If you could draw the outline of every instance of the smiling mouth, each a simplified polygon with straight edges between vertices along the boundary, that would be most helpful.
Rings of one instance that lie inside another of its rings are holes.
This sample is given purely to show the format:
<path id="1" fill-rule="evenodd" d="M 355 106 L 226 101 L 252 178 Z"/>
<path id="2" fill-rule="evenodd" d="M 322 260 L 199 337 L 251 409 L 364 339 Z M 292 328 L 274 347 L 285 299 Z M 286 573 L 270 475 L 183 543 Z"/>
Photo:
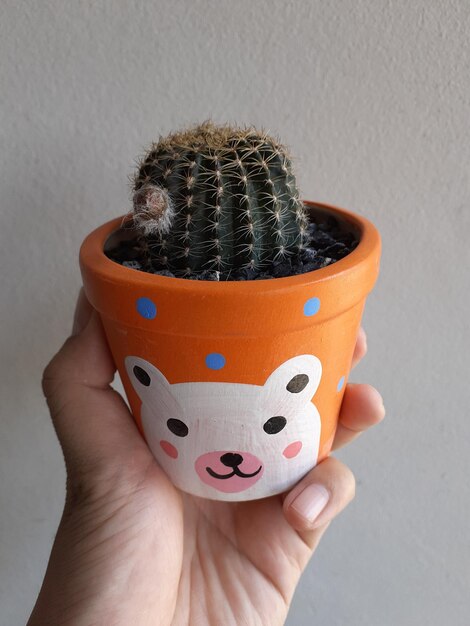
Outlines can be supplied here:
<path id="1" fill-rule="evenodd" d="M 235 475 L 244 478 L 250 478 L 255 476 L 261 471 L 262 467 L 261 465 L 255 472 L 248 474 L 243 472 L 237 468 L 234 468 L 232 472 L 226 475 L 222 475 L 217 473 L 209 467 L 205 468 L 208 473 L 213 477 L 219 479 L 227 479 L 232 477 Z"/>

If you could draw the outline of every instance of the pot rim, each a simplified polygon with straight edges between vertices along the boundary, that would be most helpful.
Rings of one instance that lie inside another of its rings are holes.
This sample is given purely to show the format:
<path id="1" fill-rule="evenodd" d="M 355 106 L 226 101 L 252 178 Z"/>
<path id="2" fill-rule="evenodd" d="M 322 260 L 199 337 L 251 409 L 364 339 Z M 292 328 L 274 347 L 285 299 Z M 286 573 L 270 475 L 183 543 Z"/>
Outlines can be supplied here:
<path id="1" fill-rule="evenodd" d="M 189 292 L 204 296 L 219 294 L 220 295 L 242 291 L 245 296 L 255 292 L 257 296 L 264 294 L 272 294 L 277 291 L 287 292 L 303 285 L 312 285 L 331 280 L 334 277 L 347 272 L 355 272 L 364 264 L 369 264 L 372 256 L 376 256 L 376 273 L 378 271 L 381 243 L 379 232 L 369 220 L 359 214 L 328 204 L 306 200 L 303 202 L 311 209 L 317 208 L 329 212 L 350 224 L 359 234 L 359 242 L 355 249 L 343 258 L 323 268 L 304 273 L 280 278 L 239 281 L 199 281 L 176 277 L 161 276 L 123 266 L 107 257 L 104 251 L 104 246 L 110 235 L 130 219 L 130 215 L 126 214 L 108 221 L 89 233 L 80 247 L 79 256 L 82 271 L 86 269 L 94 274 L 96 278 L 108 283 L 127 285 L 132 283 L 143 287 L 162 288 L 167 293 L 180 293 Z M 372 288 L 371 284 L 366 293 Z"/>

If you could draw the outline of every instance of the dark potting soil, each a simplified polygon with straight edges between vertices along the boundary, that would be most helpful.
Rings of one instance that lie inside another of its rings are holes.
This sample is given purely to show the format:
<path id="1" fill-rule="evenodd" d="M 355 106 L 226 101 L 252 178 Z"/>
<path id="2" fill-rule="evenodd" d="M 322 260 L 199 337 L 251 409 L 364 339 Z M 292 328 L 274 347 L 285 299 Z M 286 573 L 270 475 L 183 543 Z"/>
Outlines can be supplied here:
<path id="1" fill-rule="evenodd" d="M 329 215 L 325 221 L 317 222 L 311 220 L 309 227 L 309 236 L 308 243 L 302 252 L 298 255 L 274 262 L 269 267 L 259 270 L 250 268 L 227 271 L 203 270 L 182 277 L 191 280 L 226 281 L 267 279 L 278 278 L 301 274 L 325 267 L 332 264 L 348 255 L 358 245 L 358 239 L 353 233 L 345 231 L 341 228 L 337 219 Z M 137 237 L 122 241 L 115 247 L 106 251 L 106 255 L 112 260 L 128 268 L 163 276 L 176 277 L 173 273 L 163 266 L 149 268 L 142 257 L 142 253 L 137 241 Z"/>

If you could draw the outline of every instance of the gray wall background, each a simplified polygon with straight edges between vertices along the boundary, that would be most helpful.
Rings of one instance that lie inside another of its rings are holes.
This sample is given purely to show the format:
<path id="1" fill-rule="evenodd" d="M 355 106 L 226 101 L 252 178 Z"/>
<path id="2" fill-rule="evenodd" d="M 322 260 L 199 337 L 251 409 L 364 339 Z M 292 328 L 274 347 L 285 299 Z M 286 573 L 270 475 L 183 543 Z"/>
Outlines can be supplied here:
<path id="1" fill-rule="evenodd" d="M 364 322 L 369 338 L 369 354 L 352 379 L 374 384 L 382 391 L 388 411 L 387 420 L 339 455 L 353 470 L 358 480 L 357 498 L 330 528 L 302 580 L 292 604 L 288 625 L 375 626 L 468 625 L 469 523 L 469 376 L 470 162 L 470 4 L 464 0 L 364 1 L 194 0 L 190 2 L 3 0 L 0 9 L 0 187 L 1 364 L 0 503 L 0 624 L 7 626 L 23 625 L 36 599 L 63 504 L 65 475 L 62 458 L 40 390 L 41 369 L 68 334 L 80 280 L 77 259 L 80 242 L 93 227 L 129 209 L 127 176 L 133 171 L 133 159 L 159 134 L 202 119 L 259 124 L 280 135 L 298 157 L 298 178 L 304 197 L 351 208 L 369 217 L 380 228 L 384 243 L 381 278 L 367 306 Z"/>

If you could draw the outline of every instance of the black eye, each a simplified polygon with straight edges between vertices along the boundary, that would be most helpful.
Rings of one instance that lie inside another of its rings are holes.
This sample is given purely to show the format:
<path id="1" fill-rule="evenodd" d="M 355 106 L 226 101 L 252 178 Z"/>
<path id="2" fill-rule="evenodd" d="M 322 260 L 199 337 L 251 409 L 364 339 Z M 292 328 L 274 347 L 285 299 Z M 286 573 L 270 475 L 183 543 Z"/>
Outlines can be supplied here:
<path id="1" fill-rule="evenodd" d="M 189 431 L 187 425 L 179 419 L 171 418 L 167 420 L 167 426 L 170 431 L 174 434 L 179 437 L 183 437 L 187 436 Z"/>
<path id="2" fill-rule="evenodd" d="M 291 379 L 287 385 L 286 388 L 289 392 L 294 393 L 298 393 L 302 391 L 307 385 L 309 381 L 308 375 L 304 374 L 298 374 Z"/>
<path id="3" fill-rule="evenodd" d="M 146 371 L 142 368 L 136 365 L 133 369 L 133 372 L 138 381 L 145 386 L 149 386 L 151 381 L 150 377 Z"/>
<path id="4" fill-rule="evenodd" d="M 263 426 L 263 430 L 268 434 L 275 434 L 281 431 L 285 426 L 287 422 L 286 418 L 282 416 L 274 416 L 267 420 Z"/>

